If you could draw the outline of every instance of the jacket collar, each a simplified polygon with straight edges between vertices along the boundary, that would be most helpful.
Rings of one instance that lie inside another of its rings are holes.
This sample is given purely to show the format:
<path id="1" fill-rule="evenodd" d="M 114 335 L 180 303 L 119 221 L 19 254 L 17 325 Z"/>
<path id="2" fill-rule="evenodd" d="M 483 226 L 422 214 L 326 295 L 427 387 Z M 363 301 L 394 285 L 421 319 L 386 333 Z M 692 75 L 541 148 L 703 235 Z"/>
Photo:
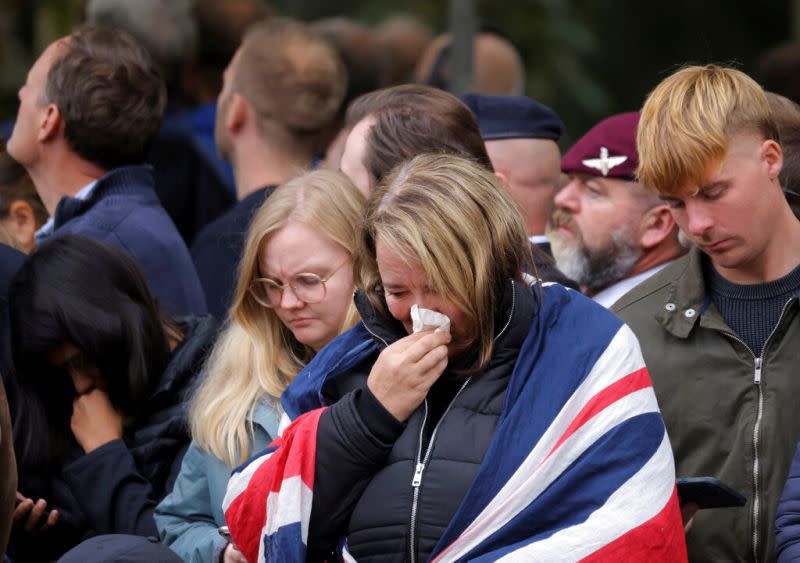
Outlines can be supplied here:
<path id="1" fill-rule="evenodd" d="M 702 252 L 694 246 L 685 257 L 677 261 L 669 271 L 673 273 L 664 301 L 656 315 L 656 319 L 662 324 L 667 331 L 679 338 L 687 338 L 701 315 L 707 307 L 706 302 L 705 284 L 702 263 Z"/>
<path id="2" fill-rule="evenodd" d="M 153 168 L 149 165 L 134 165 L 113 169 L 97 180 L 89 195 L 86 199 L 67 196 L 63 197 L 58 203 L 54 218 L 54 229 L 58 229 L 62 225 L 72 219 L 87 212 L 102 199 L 112 195 L 140 198 L 143 202 L 155 202 L 159 201 L 154 189 L 154 181 Z"/>
<path id="3" fill-rule="evenodd" d="M 176 320 L 184 335 L 182 341 L 175 349 L 172 354 L 168 365 L 151 397 L 151 402 L 156 402 L 163 396 L 169 397 L 179 394 L 188 396 L 207 355 L 213 344 L 217 334 L 218 324 L 210 315 L 199 317 L 184 317 Z"/>
<path id="4" fill-rule="evenodd" d="M 279 402 L 271 398 L 266 398 L 257 402 L 252 414 L 252 421 L 259 426 L 272 438 L 272 436 L 279 425 L 282 411 Z"/>
<path id="5" fill-rule="evenodd" d="M 522 337 L 526 334 L 536 306 L 530 287 L 517 280 L 508 280 L 500 300 L 498 309 L 495 314 L 495 342 L 500 345 L 508 339 L 508 333 L 521 325 L 525 328 Z M 365 327 L 379 347 L 383 348 L 408 335 L 402 323 L 393 318 L 387 318 L 375 310 L 363 290 L 358 290 L 354 296 L 355 303 Z"/>
<path id="6" fill-rule="evenodd" d="M 703 261 L 705 260 L 704 255 L 698 248 L 692 247 L 687 255 L 677 261 L 669 271 L 673 273 L 673 278 L 668 283 L 668 290 L 664 301 L 656 315 L 657 321 L 670 333 L 679 338 L 686 339 L 696 324 L 706 328 L 734 334 L 707 295 Z"/>

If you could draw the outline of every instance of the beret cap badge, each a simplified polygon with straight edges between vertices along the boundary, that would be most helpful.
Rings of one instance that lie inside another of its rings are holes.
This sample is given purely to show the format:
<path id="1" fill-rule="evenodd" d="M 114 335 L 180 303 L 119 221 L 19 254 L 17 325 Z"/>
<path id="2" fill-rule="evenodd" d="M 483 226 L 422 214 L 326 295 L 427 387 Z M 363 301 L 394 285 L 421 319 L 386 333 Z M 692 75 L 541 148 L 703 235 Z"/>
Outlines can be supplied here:
<path id="1" fill-rule="evenodd" d="M 600 171 L 605 178 L 608 174 L 609 170 L 625 162 L 629 158 L 626 156 L 615 156 L 609 157 L 609 150 L 605 147 L 600 147 L 600 158 L 595 158 L 582 160 L 582 164 L 587 167 L 595 169 Z"/>

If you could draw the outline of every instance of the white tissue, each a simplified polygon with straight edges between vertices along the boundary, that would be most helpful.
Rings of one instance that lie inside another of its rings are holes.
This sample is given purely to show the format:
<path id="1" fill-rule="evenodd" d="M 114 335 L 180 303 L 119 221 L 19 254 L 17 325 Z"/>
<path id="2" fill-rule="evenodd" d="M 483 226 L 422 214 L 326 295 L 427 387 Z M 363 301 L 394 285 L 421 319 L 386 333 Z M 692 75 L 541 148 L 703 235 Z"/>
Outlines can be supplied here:
<path id="1" fill-rule="evenodd" d="M 411 308 L 411 314 L 413 333 L 417 333 L 426 330 L 437 329 L 450 333 L 450 319 L 445 315 L 432 310 L 426 309 L 414 304 Z"/>

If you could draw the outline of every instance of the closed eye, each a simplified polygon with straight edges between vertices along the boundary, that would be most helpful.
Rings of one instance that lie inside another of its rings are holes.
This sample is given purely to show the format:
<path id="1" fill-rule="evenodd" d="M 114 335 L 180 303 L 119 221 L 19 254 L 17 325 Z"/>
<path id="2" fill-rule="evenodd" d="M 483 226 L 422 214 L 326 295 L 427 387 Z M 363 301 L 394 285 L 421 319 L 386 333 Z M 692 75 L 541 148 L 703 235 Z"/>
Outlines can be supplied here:
<path id="1" fill-rule="evenodd" d="M 408 292 L 406 291 L 390 291 L 386 290 L 385 292 L 385 296 L 397 299 L 406 296 Z"/>
<path id="2" fill-rule="evenodd" d="M 703 189 L 700 194 L 703 199 L 711 201 L 720 198 L 724 194 L 727 189 L 727 185 L 723 184 L 715 184 Z"/>

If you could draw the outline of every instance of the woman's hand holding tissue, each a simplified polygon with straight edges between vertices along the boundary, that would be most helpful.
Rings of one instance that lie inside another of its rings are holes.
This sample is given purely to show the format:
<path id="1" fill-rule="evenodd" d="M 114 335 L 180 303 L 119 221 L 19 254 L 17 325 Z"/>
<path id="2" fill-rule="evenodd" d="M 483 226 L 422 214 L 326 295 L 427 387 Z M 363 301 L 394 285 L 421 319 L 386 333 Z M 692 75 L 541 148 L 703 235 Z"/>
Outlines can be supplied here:
<path id="1" fill-rule="evenodd" d="M 429 331 L 416 333 L 398 340 L 383 350 L 373 366 L 367 381 L 368 388 L 388 412 L 401 422 L 405 421 L 422 402 L 433 384 L 443 374 L 448 362 L 448 345 L 451 339 L 451 333 L 439 330 L 434 332 Z"/>

